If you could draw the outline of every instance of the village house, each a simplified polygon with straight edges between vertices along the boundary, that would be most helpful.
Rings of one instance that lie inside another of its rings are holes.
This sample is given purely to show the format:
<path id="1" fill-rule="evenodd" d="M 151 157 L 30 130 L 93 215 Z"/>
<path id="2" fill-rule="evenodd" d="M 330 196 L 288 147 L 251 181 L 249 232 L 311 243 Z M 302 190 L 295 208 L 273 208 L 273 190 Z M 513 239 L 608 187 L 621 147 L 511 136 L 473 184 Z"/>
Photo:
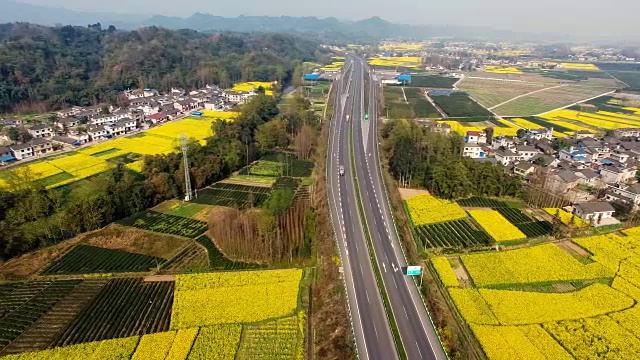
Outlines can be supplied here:
<path id="1" fill-rule="evenodd" d="M 8 147 L 0 147 L 0 164 L 4 164 L 10 161 L 12 161 L 16 159 L 13 155 L 10 148 Z"/>
<path id="2" fill-rule="evenodd" d="M 611 166 L 603 166 L 600 171 L 601 176 L 603 181 L 608 184 L 619 184 L 624 183 L 631 179 L 635 178 L 636 172 L 636 167 L 622 167 L 610 165 Z"/>
<path id="3" fill-rule="evenodd" d="M 126 129 L 123 122 L 117 121 L 119 122 L 103 125 L 107 132 L 108 136 L 113 137 L 125 134 L 126 130 Z"/>
<path id="4" fill-rule="evenodd" d="M 544 128 L 540 129 L 527 130 L 526 134 L 526 138 L 529 140 L 538 140 L 547 139 L 551 140 L 553 137 L 553 128 L 550 129 Z"/>
<path id="5" fill-rule="evenodd" d="M 572 170 L 563 169 L 554 172 L 549 175 L 546 180 L 544 187 L 549 190 L 556 193 L 565 193 L 574 188 L 579 184 L 579 179 Z"/>
<path id="6" fill-rule="evenodd" d="M 38 139 L 33 139 L 27 143 L 32 147 L 33 156 L 37 156 L 44 155 L 48 153 L 53 152 L 53 147 L 51 141 L 41 138 L 36 138 Z"/>
<path id="7" fill-rule="evenodd" d="M 169 116 L 163 113 L 157 113 L 147 117 L 147 118 L 152 124 L 156 124 L 162 122 L 168 121 L 169 120 Z"/>
<path id="8" fill-rule="evenodd" d="M 487 142 L 487 138 L 486 133 L 483 132 L 469 131 L 466 133 L 465 142 L 467 143 L 471 143 L 482 144 Z"/>
<path id="9" fill-rule="evenodd" d="M 598 225 L 602 223 L 602 221 L 609 218 L 613 218 L 615 210 L 610 203 L 601 201 L 595 202 L 588 202 L 578 203 L 573 205 L 574 214 L 583 220 L 589 222 L 593 222 L 594 225 Z"/>
<path id="10" fill-rule="evenodd" d="M 179 110 L 183 113 L 185 113 L 189 111 L 194 110 L 198 107 L 198 102 L 192 99 L 184 99 L 186 100 L 181 100 L 174 103 L 174 107 Z"/>
<path id="11" fill-rule="evenodd" d="M 463 149 L 463 156 L 468 157 L 473 159 L 477 158 L 481 158 L 485 157 L 485 153 L 483 152 L 482 147 L 477 144 L 473 143 L 465 144 L 465 145 Z"/>
<path id="12" fill-rule="evenodd" d="M 538 165 L 542 167 L 557 167 L 560 162 L 560 160 L 552 156 L 538 153 L 529 160 L 530 162 Z"/>
<path id="13" fill-rule="evenodd" d="M 635 208 L 640 202 L 640 184 L 636 183 L 631 185 L 609 185 L 605 193 L 605 200 L 610 201 L 615 201 L 623 203 L 632 204 Z"/>
<path id="14" fill-rule="evenodd" d="M 614 136 L 618 138 L 629 138 L 633 137 L 635 138 L 640 137 L 640 128 L 620 128 L 614 130 Z"/>
<path id="15" fill-rule="evenodd" d="M 90 137 L 91 141 L 96 141 L 101 140 L 107 137 L 108 133 L 104 126 L 102 125 L 92 125 L 88 127 L 87 132 L 88 136 Z"/>
<path id="16" fill-rule="evenodd" d="M 590 132 L 586 130 L 579 130 L 574 133 L 574 139 L 579 140 L 593 137 L 593 134 Z"/>
<path id="17" fill-rule="evenodd" d="M 56 114 L 59 118 L 71 117 L 83 111 L 84 111 L 84 109 L 80 107 L 74 106 L 74 107 L 57 111 Z"/>
<path id="18" fill-rule="evenodd" d="M 514 145 L 515 141 L 513 137 L 504 135 L 499 135 L 501 136 L 495 137 L 492 140 L 492 145 L 493 149 L 497 150 L 501 148 L 507 149 Z"/>
<path id="19" fill-rule="evenodd" d="M 586 151 L 582 148 L 575 149 L 572 145 L 570 148 L 559 150 L 559 159 L 563 161 L 574 162 L 584 162 L 588 160 Z"/>
<path id="20" fill-rule="evenodd" d="M 62 130 L 66 128 L 67 129 L 74 127 L 80 124 L 80 120 L 76 118 L 70 117 L 65 117 L 67 118 L 63 118 L 56 121 L 55 124 L 58 129 Z"/>
<path id="21" fill-rule="evenodd" d="M 590 186 L 594 186 L 598 178 L 598 174 L 596 172 L 589 168 L 585 168 L 585 169 L 578 170 L 573 173 L 579 178 L 578 182 L 583 185 Z"/>
<path id="22" fill-rule="evenodd" d="M 516 146 L 515 150 L 520 160 L 525 160 L 525 161 L 529 160 L 539 153 L 535 147 L 531 146 L 523 145 L 519 145 L 521 146 Z"/>
<path id="23" fill-rule="evenodd" d="M 114 122 L 118 120 L 117 116 L 113 114 L 106 114 L 93 118 L 88 121 L 88 124 L 93 125 L 101 125 Z"/>
<path id="24" fill-rule="evenodd" d="M 133 131 L 137 129 L 137 123 L 135 120 L 128 118 L 124 118 L 119 120 L 114 124 L 117 126 L 121 126 L 125 128 L 125 132 L 129 132 Z"/>
<path id="25" fill-rule="evenodd" d="M 20 160 L 28 158 L 33 157 L 33 150 L 32 146 L 28 143 L 24 143 L 26 144 L 18 144 L 10 146 L 10 149 L 14 157 L 18 160 Z"/>
<path id="26" fill-rule="evenodd" d="M 28 129 L 28 133 L 34 138 L 42 138 L 51 137 L 53 134 L 51 126 L 43 124 L 37 124 Z"/>
<path id="27" fill-rule="evenodd" d="M 501 163 L 505 166 L 519 159 L 519 155 L 516 153 L 510 150 L 497 150 L 495 156 L 496 160 Z"/>
<path id="28" fill-rule="evenodd" d="M 523 161 L 519 162 L 513 166 L 513 172 L 524 177 L 534 172 L 535 170 L 535 165 L 534 165 L 529 162 Z"/>

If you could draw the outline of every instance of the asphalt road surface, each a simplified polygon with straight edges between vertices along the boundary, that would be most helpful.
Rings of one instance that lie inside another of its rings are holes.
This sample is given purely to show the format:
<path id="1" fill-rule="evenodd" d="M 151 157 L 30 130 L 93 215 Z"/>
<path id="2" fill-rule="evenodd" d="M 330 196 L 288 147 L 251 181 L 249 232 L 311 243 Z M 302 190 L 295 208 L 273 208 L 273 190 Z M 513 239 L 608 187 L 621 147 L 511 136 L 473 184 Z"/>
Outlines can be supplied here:
<path id="1" fill-rule="evenodd" d="M 330 134 L 327 173 L 332 219 L 341 256 L 352 322 L 359 359 L 398 359 L 387 316 L 394 318 L 400 333 L 401 342 L 408 359 L 447 359 L 446 355 L 440 344 L 434 327 L 427 313 L 413 278 L 404 275 L 401 269 L 407 265 L 398 238 L 386 194 L 379 163 L 377 135 L 377 95 L 380 87 L 372 71 L 362 59 L 348 56 L 342 74 L 333 84 L 337 88 Z M 386 315 L 367 248 L 363 227 L 368 227 L 375 256 L 391 306 L 391 312 Z M 356 193 L 359 189 L 365 221 L 361 221 Z M 344 175 L 340 177 L 338 168 L 344 165 Z M 351 155 L 355 161 L 352 167 Z"/>

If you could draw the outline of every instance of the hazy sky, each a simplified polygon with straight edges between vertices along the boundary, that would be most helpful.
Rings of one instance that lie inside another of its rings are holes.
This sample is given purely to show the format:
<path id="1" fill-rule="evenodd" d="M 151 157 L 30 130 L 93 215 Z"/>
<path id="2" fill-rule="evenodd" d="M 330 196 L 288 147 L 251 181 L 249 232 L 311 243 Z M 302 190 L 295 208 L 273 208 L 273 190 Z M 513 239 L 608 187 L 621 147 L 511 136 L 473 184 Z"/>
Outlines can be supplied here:
<path id="1" fill-rule="evenodd" d="M 396 0 L 333 0 L 313 1 L 279 0 L 243 0 L 239 1 L 219 0 L 206 1 L 202 0 L 111 0 L 107 1 L 85 0 L 16 0 L 19 1 L 79 10 L 171 15 L 184 17 L 199 12 L 225 16 L 252 15 L 282 15 L 301 16 L 308 15 L 322 17 L 332 16 L 342 19 L 359 19 L 378 16 L 394 22 L 413 24 L 451 24 L 492 27 L 498 29 L 512 29 L 516 31 L 570 33 L 576 35 L 594 35 L 605 32 L 607 36 L 617 35 L 628 35 L 632 31 L 640 36 L 640 23 L 637 19 L 640 12 L 640 0 L 618 0 L 613 3 L 601 0 Z"/>

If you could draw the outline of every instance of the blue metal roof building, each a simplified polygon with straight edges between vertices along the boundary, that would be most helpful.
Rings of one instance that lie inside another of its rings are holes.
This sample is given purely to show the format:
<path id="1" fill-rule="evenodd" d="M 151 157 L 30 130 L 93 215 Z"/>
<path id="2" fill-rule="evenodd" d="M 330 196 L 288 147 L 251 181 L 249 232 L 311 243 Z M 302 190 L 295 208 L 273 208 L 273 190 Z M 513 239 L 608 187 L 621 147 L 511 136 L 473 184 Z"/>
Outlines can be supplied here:
<path id="1" fill-rule="evenodd" d="M 313 74 L 305 74 L 304 76 L 304 80 L 318 80 L 319 78 L 319 74 L 311 73 Z"/>

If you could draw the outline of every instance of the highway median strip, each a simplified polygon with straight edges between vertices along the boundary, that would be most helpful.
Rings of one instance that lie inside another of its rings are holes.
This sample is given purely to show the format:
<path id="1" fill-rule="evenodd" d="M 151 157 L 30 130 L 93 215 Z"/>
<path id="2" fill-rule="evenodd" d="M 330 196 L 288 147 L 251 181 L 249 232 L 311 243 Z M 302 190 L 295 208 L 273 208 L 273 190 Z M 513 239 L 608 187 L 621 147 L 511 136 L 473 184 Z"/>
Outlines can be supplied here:
<path id="1" fill-rule="evenodd" d="M 349 155 L 352 168 L 354 171 L 354 176 L 351 181 L 353 182 L 357 199 L 356 200 L 361 221 L 365 224 L 364 228 L 364 232 L 367 244 L 367 248 L 372 264 L 378 289 L 380 293 L 388 320 L 390 325 L 397 353 L 401 360 L 406 360 L 407 356 L 404 348 L 397 324 L 394 317 L 388 315 L 393 313 L 388 296 L 384 285 L 379 267 L 376 260 L 375 250 L 373 248 L 366 218 L 364 215 L 364 210 L 360 193 L 360 189 L 357 181 L 357 174 L 355 170 L 355 159 L 353 149 L 353 140 L 352 133 L 354 124 L 356 120 L 355 118 L 354 120 L 349 128 Z"/>

